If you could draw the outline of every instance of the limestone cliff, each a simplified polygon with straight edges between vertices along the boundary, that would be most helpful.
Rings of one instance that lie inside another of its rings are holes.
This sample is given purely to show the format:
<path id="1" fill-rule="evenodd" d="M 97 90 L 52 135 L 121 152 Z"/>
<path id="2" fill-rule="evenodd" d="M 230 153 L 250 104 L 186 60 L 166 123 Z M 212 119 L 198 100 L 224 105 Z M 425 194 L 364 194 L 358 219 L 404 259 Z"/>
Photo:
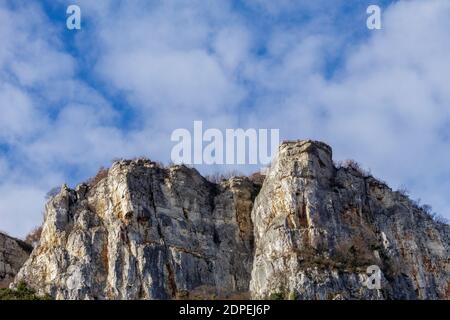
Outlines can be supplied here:
<path id="1" fill-rule="evenodd" d="M 16 275 L 24 263 L 28 258 L 31 252 L 32 248 L 31 246 L 18 239 L 15 239 L 4 234 L 0 233 L 0 288 L 4 288 L 8 286 L 13 280 Z"/>
<path id="2" fill-rule="evenodd" d="M 254 298 L 264 298 L 274 294 L 284 298 L 313 299 L 450 299 L 450 227 L 433 221 L 424 211 L 399 192 L 394 192 L 385 184 L 352 168 L 337 168 L 333 165 L 331 148 L 323 143 L 310 141 L 283 142 L 270 169 L 260 193 L 256 199 L 252 215 L 255 231 L 255 252 L 250 289 Z M 365 285 L 367 280 L 367 266 L 377 265 L 382 271 L 381 289 L 370 289 Z"/>
<path id="3" fill-rule="evenodd" d="M 81 184 L 73 190 L 65 187 L 47 203 L 41 240 L 17 276 L 15 282 L 23 280 L 42 294 L 47 293 L 59 299 L 154 299 L 191 298 L 198 294 L 207 297 L 252 297 L 258 299 L 271 297 L 305 299 L 414 299 L 450 299 L 450 227 L 436 222 L 406 197 L 373 178 L 349 168 L 337 168 L 333 165 L 331 148 L 323 143 L 312 141 L 282 142 L 262 187 L 243 177 L 232 178 L 217 184 L 209 182 L 195 170 L 182 166 L 163 168 L 148 160 L 120 161 L 114 163 L 105 176 L 89 184 Z M 381 289 L 370 289 L 365 286 L 366 270 L 369 265 L 378 265 L 382 272 Z"/>
<path id="4" fill-rule="evenodd" d="M 65 187 L 46 204 L 45 220 L 40 243 L 18 275 L 17 281 L 23 279 L 42 294 L 47 293 L 59 299 L 161 299 L 190 297 L 194 291 L 206 295 L 226 296 L 248 291 L 253 255 L 253 230 L 250 217 L 253 201 L 257 193 L 257 187 L 247 178 L 233 178 L 220 184 L 211 184 L 195 170 L 180 165 L 165 169 L 148 160 L 117 161 L 109 170 L 106 177 L 92 186 L 80 185 L 74 190 Z"/>

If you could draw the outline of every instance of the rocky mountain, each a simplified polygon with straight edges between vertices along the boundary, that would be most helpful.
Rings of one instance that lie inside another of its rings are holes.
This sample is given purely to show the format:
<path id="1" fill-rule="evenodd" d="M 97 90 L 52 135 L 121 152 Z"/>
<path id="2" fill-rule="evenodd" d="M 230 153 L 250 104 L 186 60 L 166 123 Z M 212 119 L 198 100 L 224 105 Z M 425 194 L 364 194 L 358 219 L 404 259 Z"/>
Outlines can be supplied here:
<path id="1" fill-rule="evenodd" d="M 26 243 L 22 241 L 8 236 L 4 234 L 0 233 L 0 288 L 4 288 L 8 286 L 13 280 L 16 275 L 24 263 L 28 258 L 32 250 L 32 247 Z"/>
<path id="2" fill-rule="evenodd" d="M 385 184 L 354 168 L 337 168 L 333 165 L 331 148 L 323 143 L 307 141 L 297 142 L 287 142 L 282 144 L 257 198 L 252 212 L 255 234 L 255 250 L 250 289 L 254 298 L 264 298 L 274 293 L 285 298 L 289 296 L 304 299 L 450 299 L 450 226 L 436 222 L 425 212 L 400 192 L 394 192 Z M 381 271 L 381 289 L 371 289 L 366 286 L 368 276 L 366 272 L 368 266 L 378 266 Z"/>
<path id="3" fill-rule="evenodd" d="M 65 187 L 47 203 L 45 211 L 45 221 L 40 242 L 18 275 L 16 281 L 24 280 L 42 294 L 47 293 L 59 299 L 153 299 L 186 298 L 193 294 L 213 294 L 221 296 L 248 291 L 253 255 L 253 229 L 250 217 L 253 201 L 259 189 L 247 178 L 233 178 L 220 184 L 211 184 L 195 170 L 182 166 L 175 166 L 165 169 L 148 160 L 118 161 L 108 170 L 107 176 L 93 186 L 81 184 L 74 190 Z"/>
<path id="4" fill-rule="evenodd" d="M 217 183 L 210 183 L 195 170 L 182 166 L 162 167 L 148 160 L 118 161 L 102 176 L 86 184 L 80 184 L 73 190 L 65 186 L 47 203 L 41 240 L 15 279 L 16 284 L 23 280 L 41 294 L 47 293 L 59 299 L 161 299 L 207 297 L 309 299 L 450 299 L 450 226 L 434 221 L 427 213 L 401 193 L 392 191 L 387 185 L 351 167 L 338 168 L 333 164 L 331 148 L 324 143 L 306 140 L 282 143 L 262 185 L 244 177 L 236 177 Z M 369 265 L 380 269 L 380 287 L 374 288 L 367 284 L 374 277 L 366 272 Z"/>

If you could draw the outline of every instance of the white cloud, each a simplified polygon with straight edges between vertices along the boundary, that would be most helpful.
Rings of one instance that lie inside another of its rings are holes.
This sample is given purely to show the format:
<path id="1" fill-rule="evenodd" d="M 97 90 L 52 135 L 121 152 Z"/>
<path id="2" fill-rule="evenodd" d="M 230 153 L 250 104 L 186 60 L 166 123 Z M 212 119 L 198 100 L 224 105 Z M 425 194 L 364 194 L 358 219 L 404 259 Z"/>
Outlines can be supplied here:
<path id="1" fill-rule="evenodd" d="M 235 27 L 224 28 L 219 31 L 213 43 L 214 51 L 218 58 L 224 70 L 229 72 L 232 74 L 238 71 L 237 69 L 250 58 L 250 50 L 252 45 L 251 40 L 251 36 L 247 30 L 241 27 L 233 26 Z"/>
<path id="2" fill-rule="evenodd" d="M 450 42 L 447 34 L 450 29 L 450 4 L 443 1 L 402 1 L 383 9 L 383 30 L 369 33 L 366 40 L 354 41 L 353 30 L 337 19 L 345 1 L 323 7 L 323 1 L 277 2 L 255 1 L 248 5 L 259 17 L 257 23 L 235 11 L 228 1 L 153 2 L 135 1 L 118 6 L 116 1 L 84 1 L 78 1 L 85 21 L 82 31 L 74 37 L 79 56 L 75 58 L 64 51 L 60 30 L 47 19 L 37 3 L 11 10 L 0 4 L 0 106 L 3 116 L 0 120 L 0 143 L 7 143 L 11 150 L 0 161 L 0 228 L 19 235 L 40 222 L 44 191 L 73 177 L 68 171 L 77 171 L 76 177 L 86 177 L 113 158 L 146 154 L 155 159 L 168 160 L 171 146 L 170 134 L 174 128 L 192 128 L 192 120 L 203 120 L 207 127 L 227 128 L 237 127 L 280 128 L 283 138 L 314 138 L 324 140 L 333 146 L 337 158 L 355 158 L 394 186 L 405 184 L 413 191 L 413 195 L 433 204 L 442 214 L 450 215 L 449 184 L 449 154 L 450 93 L 448 86 L 450 76 Z M 296 12 L 306 22 L 299 24 L 282 21 L 281 15 Z M 77 77 L 80 68 L 89 73 L 89 84 Z M 132 116 L 123 117 L 122 108 L 129 108 Z M 365 26 L 364 15 L 354 18 Z M 331 73 L 334 63 L 340 67 Z M 119 94 L 124 101 L 113 100 Z"/>
<path id="3" fill-rule="evenodd" d="M 102 75 L 112 80 L 113 84 L 123 90 L 131 92 L 131 100 L 143 108 L 158 111 L 162 108 L 168 108 L 170 113 L 174 114 L 178 111 L 188 112 L 194 112 L 200 109 L 202 113 L 218 112 L 228 104 L 234 106 L 236 98 L 239 99 L 239 88 L 227 79 L 216 60 L 202 50 L 184 51 L 166 51 L 157 53 L 139 50 L 135 52 L 122 50 L 116 54 L 108 55 L 100 66 Z"/>
<path id="4" fill-rule="evenodd" d="M 24 185 L 8 185 L 2 184 L 0 187 L 0 219 L 0 230 L 5 231 L 13 235 L 25 235 L 34 228 L 37 224 L 36 222 L 43 219 L 44 198 L 45 192 L 28 184 Z"/>
<path id="5" fill-rule="evenodd" d="M 94 173 L 95 168 L 116 150 L 120 150 L 127 142 L 120 131 L 113 125 L 118 116 L 101 95 L 87 85 L 76 78 L 76 66 L 75 59 L 65 52 L 62 46 L 60 37 L 37 3 L 17 3 L 14 7 L 0 4 L 1 35 L 0 58 L 0 151 L 7 150 L 0 159 L 0 229 L 22 236 L 33 227 L 41 223 L 44 200 L 44 196 L 51 187 L 61 184 L 69 179 L 68 170 L 88 171 Z M 114 143 L 104 144 L 112 138 Z"/>
<path id="6" fill-rule="evenodd" d="M 29 136 L 31 134 L 39 127 L 38 116 L 36 112 L 33 108 L 33 102 L 27 94 L 19 89 L 7 83 L 0 84 L 0 102 L 2 115 L 0 118 L 0 142 L 14 142 L 21 138 Z"/>
<path id="7" fill-rule="evenodd" d="M 168 1 L 146 10 L 141 3 L 134 3 L 118 11 L 111 11 L 107 17 L 120 17 L 120 21 L 115 29 L 110 29 L 110 19 L 100 20 L 95 36 L 99 45 L 98 63 L 96 67 L 97 74 L 115 89 L 125 92 L 131 104 L 148 115 L 148 123 L 168 132 L 184 123 L 185 125 L 197 118 L 207 116 L 221 117 L 236 108 L 245 95 L 243 89 L 236 83 L 235 74 L 230 68 L 235 68 L 245 57 L 248 47 L 244 42 L 249 37 L 222 2 L 215 6 L 206 6 L 196 2 L 185 5 Z M 164 119 L 163 123 L 153 119 Z M 222 5 L 224 11 L 218 13 Z"/>
<path id="8" fill-rule="evenodd" d="M 256 123 L 268 123 L 266 119 L 271 110 L 278 110 L 271 116 L 270 123 L 281 127 L 284 134 L 292 137 L 313 137 L 327 141 L 332 145 L 338 158 L 353 157 L 372 169 L 376 175 L 388 181 L 393 186 L 406 185 L 413 191 L 413 195 L 433 204 L 436 210 L 445 215 L 449 215 L 450 202 L 447 197 L 448 189 L 443 187 L 442 177 L 450 177 L 450 152 L 450 141 L 442 135 L 450 120 L 450 97 L 448 87 L 450 80 L 450 43 L 448 39 L 450 4 L 442 1 L 410 1 L 397 3 L 385 10 L 383 17 L 383 30 L 372 33 L 368 41 L 354 47 L 344 61 L 344 68 L 328 80 L 320 68 L 312 68 L 304 73 L 295 67 L 312 58 L 305 66 L 314 66 L 316 58 L 320 63 L 324 57 L 324 51 L 320 45 L 318 50 L 313 46 L 305 50 L 306 54 L 286 54 L 280 62 L 272 68 L 263 68 L 264 72 L 271 75 L 269 88 L 274 91 L 283 90 L 292 85 L 281 101 L 273 101 Z M 327 38 L 321 45 L 327 45 Z"/>
<path id="9" fill-rule="evenodd" d="M 9 165 L 8 164 L 7 160 L 2 157 L 0 157 L 0 179 L 2 179 L 6 174 L 8 170 Z"/>
<path id="10" fill-rule="evenodd" d="M 427 197 L 429 189 L 438 190 L 441 183 L 438 177 L 448 173 L 448 141 L 442 139 L 442 130 L 449 122 L 450 93 L 447 89 L 450 51 L 447 33 L 449 26 L 449 4 L 441 1 L 402 1 L 383 9 L 383 30 L 369 33 L 366 41 L 348 43 L 351 31 L 342 27 L 342 22 L 335 22 L 344 2 L 325 7 L 310 2 L 269 4 L 265 2 L 255 2 L 252 8 L 276 17 L 290 11 L 304 13 L 306 22 L 302 26 L 276 24 L 263 37 L 266 50 L 264 56 L 258 57 L 252 50 L 261 37 L 224 5 L 220 13 L 210 7 L 206 9 L 196 4 L 176 10 L 172 3 L 137 12 L 138 4 L 111 14 L 121 17 L 120 28 L 112 34 L 107 20 L 98 25 L 100 44 L 98 74 L 117 89 L 125 91 L 130 100 L 149 120 L 148 125 L 167 131 L 179 126 L 190 127 L 191 121 L 198 116 L 207 123 L 221 117 L 225 122 L 215 124 L 219 127 L 229 126 L 280 127 L 283 137 L 296 138 L 311 137 L 327 141 L 333 145 L 338 158 L 353 157 L 373 169 L 374 173 L 396 185 L 409 184 L 415 196 Z M 330 76 L 327 69 L 333 59 L 340 60 L 343 67 Z M 446 214 L 450 205 L 444 192 L 437 208 Z M 364 9 L 357 19 L 364 28 Z M 242 111 L 242 103 L 249 100 L 250 109 Z M 249 96 L 249 90 L 256 88 L 256 96 Z M 239 114 L 248 116 L 239 120 Z"/>

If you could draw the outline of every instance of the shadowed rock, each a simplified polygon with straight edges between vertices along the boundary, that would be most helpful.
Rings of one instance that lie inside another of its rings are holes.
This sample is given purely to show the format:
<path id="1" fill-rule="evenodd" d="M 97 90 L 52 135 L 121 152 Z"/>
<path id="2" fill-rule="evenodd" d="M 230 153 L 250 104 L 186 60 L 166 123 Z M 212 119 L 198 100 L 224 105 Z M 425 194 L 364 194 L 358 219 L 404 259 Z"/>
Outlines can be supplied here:
<path id="1" fill-rule="evenodd" d="M 0 288 L 6 288 L 11 283 L 18 272 L 24 263 L 28 258 L 32 250 L 32 247 L 26 243 L 22 241 L 8 236 L 4 234 L 0 233 Z"/>

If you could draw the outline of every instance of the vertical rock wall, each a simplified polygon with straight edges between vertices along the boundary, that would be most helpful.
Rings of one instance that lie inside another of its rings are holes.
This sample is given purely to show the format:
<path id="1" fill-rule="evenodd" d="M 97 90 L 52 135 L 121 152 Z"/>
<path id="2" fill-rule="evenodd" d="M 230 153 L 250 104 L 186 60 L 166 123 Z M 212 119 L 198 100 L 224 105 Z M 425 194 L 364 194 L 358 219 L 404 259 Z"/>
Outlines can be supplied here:
<path id="1" fill-rule="evenodd" d="M 293 141 L 282 144 L 266 178 L 262 189 L 255 202 L 252 217 L 254 223 L 256 248 L 250 288 L 254 298 L 266 298 L 272 295 L 285 298 L 314 299 L 449 299 L 450 263 L 449 226 L 437 223 L 404 196 L 373 178 L 353 169 L 337 168 L 333 165 L 331 148 L 323 143 L 312 141 Z M 372 264 L 382 269 L 381 289 L 370 289 L 365 285 L 368 277 L 366 271 Z"/>

